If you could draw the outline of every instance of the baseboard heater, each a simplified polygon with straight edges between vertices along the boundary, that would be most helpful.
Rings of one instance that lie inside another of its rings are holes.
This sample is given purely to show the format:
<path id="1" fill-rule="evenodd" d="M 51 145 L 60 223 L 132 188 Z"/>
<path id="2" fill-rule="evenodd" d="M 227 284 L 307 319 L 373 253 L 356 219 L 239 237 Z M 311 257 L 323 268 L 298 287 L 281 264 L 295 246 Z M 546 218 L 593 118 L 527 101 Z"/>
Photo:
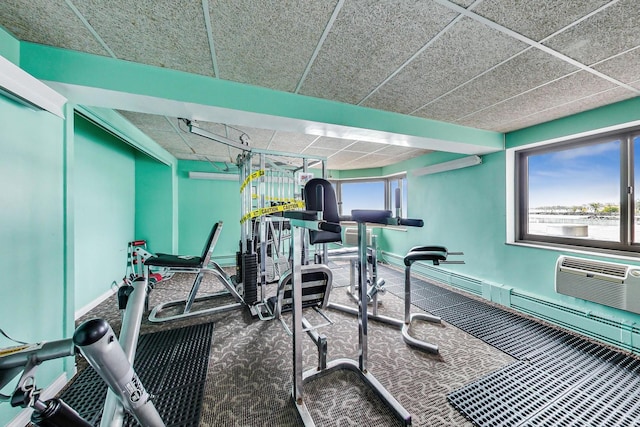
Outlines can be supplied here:
<path id="1" fill-rule="evenodd" d="M 590 301 L 631 312 L 640 314 L 640 267 L 632 265 L 620 264 L 566 256 L 560 256 L 556 262 L 555 275 L 555 289 L 557 293 Z"/>

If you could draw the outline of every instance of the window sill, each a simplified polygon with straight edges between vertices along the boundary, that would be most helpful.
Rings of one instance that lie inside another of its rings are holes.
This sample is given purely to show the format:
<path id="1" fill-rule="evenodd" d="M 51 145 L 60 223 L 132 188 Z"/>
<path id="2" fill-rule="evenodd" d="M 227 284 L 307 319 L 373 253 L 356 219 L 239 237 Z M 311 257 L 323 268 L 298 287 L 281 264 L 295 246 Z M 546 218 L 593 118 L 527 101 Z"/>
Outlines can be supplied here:
<path id="1" fill-rule="evenodd" d="M 506 245 L 510 246 L 525 247 L 567 253 L 592 256 L 596 256 L 618 260 L 640 262 L 640 253 L 613 250 L 609 249 L 595 248 L 579 247 L 567 245 L 559 245 L 549 243 L 526 241 L 518 241 L 516 242 L 505 242 Z"/>

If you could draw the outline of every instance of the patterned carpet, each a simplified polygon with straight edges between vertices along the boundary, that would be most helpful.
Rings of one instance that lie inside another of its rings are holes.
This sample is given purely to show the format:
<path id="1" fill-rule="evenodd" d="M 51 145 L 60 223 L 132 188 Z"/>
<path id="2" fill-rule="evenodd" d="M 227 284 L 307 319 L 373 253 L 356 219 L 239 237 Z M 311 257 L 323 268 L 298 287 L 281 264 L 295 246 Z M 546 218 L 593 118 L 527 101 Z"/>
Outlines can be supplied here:
<path id="1" fill-rule="evenodd" d="M 278 320 L 265 322 L 252 318 L 247 309 L 162 324 L 153 324 L 144 319 L 140 332 L 147 333 L 211 321 L 215 323 L 200 424 L 206 426 L 300 426 L 291 397 L 292 357 L 291 338 Z M 440 355 L 426 354 L 406 346 L 398 329 L 374 322 L 369 322 L 369 370 L 412 415 L 414 426 L 463 426 L 472 425 L 447 402 L 446 394 L 514 361 L 512 357 L 446 323 L 439 325 L 417 323 L 412 329 L 412 335 L 440 346 Z M 398 425 L 384 405 L 348 371 L 340 371 L 305 385 L 306 402 L 318 426 L 379 426 Z M 327 311 L 334 324 L 319 330 L 328 337 L 328 360 L 346 357 L 357 360 L 358 327 L 356 317 L 333 310 Z M 169 280 L 158 284 L 150 296 L 150 307 L 169 300 L 185 297 L 191 285 L 192 276 L 179 274 Z M 331 265 L 335 284 L 330 300 L 344 304 L 353 304 L 346 292 L 349 274 L 349 263 Z M 109 321 L 115 330 L 119 330 L 120 322 L 115 297 L 111 297 L 82 318 L 102 317 Z M 403 311 L 403 301 L 390 292 L 381 297 L 380 314 L 401 318 Z M 304 369 L 317 366 L 317 351 L 310 339 L 304 339 Z M 201 293 L 223 289 L 213 275 L 202 281 Z M 402 275 L 381 266 L 381 275 L 391 287 Z M 275 292 L 269 287 L 265 296 L 271 296 Z"/>

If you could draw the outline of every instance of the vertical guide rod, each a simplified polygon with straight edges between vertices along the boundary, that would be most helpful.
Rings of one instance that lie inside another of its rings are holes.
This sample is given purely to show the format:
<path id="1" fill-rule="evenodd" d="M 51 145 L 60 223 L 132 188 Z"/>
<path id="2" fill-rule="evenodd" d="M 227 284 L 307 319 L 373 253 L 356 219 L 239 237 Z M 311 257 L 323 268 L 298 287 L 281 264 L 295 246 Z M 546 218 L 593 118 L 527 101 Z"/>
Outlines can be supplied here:
<path id="1" fill-rule="evenodd" d="M 359 310 L 358 314 L 359 336 L 359 344 L 358 348 L 359 360 L 359 366 L 360 370 L 366 373 L 367 369 L 368 337 L 368 327 L 367 322 L 368 318 L 367 309 L 366 281 L 367 273 L 367 259 L 366 222 L 358 222 L 358 260 L 360 277 L 359 280 L 359 293 L 358 304 Z"/>
<path id="2" fill-rule="evenodd" d="M 294 330 L 293 337 L 293 387 L 292 394 L 297 406 L 303 403 L 302 341 L 303 336 L 302 325 L 302 291 L 301 286 L 302 282 L 301 265 L 300 259 L 302 246 L 302 241 L 305 230 L 301 227 L 297 229 L 292 227 L 291 234 L 292 245 L 293 275 L 292 292 L 293 290 L 293 326 Z"/>

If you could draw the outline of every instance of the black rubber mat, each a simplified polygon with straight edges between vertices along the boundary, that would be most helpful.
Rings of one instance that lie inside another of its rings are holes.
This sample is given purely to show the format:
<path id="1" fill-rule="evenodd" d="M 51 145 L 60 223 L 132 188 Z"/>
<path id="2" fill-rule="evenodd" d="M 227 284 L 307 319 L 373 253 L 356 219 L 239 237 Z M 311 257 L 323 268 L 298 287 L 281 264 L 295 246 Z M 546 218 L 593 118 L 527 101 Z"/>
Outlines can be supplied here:
<path id="1" fill-rule="evenodd" d="M 476 426 L 605 426 L 640 426 L 640 400 L 636 397 L 640 386 L 640 363 L 638 359 L 521 316 L 517 314 L 451 291 L 414 277 L 411 295 L 413 304 L 514 357 L 518 361 L 448 394 L 448 401 Z M 404 297 L 404 286 L 393 286 L 389 290 L 400 297 Z"/>
<path id="2" fill-rule="evenodd" d="M 153 397 L 153 402 L 167 426 L 194 427 L 199 425 L 200 415 L 213 332 L 213 323 L 208 323 L 154 333 L 140 336 L 134 365 L 136 372 L 147 390 Z M 107 386 L 92 368 L 88 367 L 78 375 L 60 397 L 77 411 L 82 417 L 95 426 L 99 425 L 102 410 L 107 391 Z M 139 424 L 128 414 L 124 426 L 136 426 Z"/>

